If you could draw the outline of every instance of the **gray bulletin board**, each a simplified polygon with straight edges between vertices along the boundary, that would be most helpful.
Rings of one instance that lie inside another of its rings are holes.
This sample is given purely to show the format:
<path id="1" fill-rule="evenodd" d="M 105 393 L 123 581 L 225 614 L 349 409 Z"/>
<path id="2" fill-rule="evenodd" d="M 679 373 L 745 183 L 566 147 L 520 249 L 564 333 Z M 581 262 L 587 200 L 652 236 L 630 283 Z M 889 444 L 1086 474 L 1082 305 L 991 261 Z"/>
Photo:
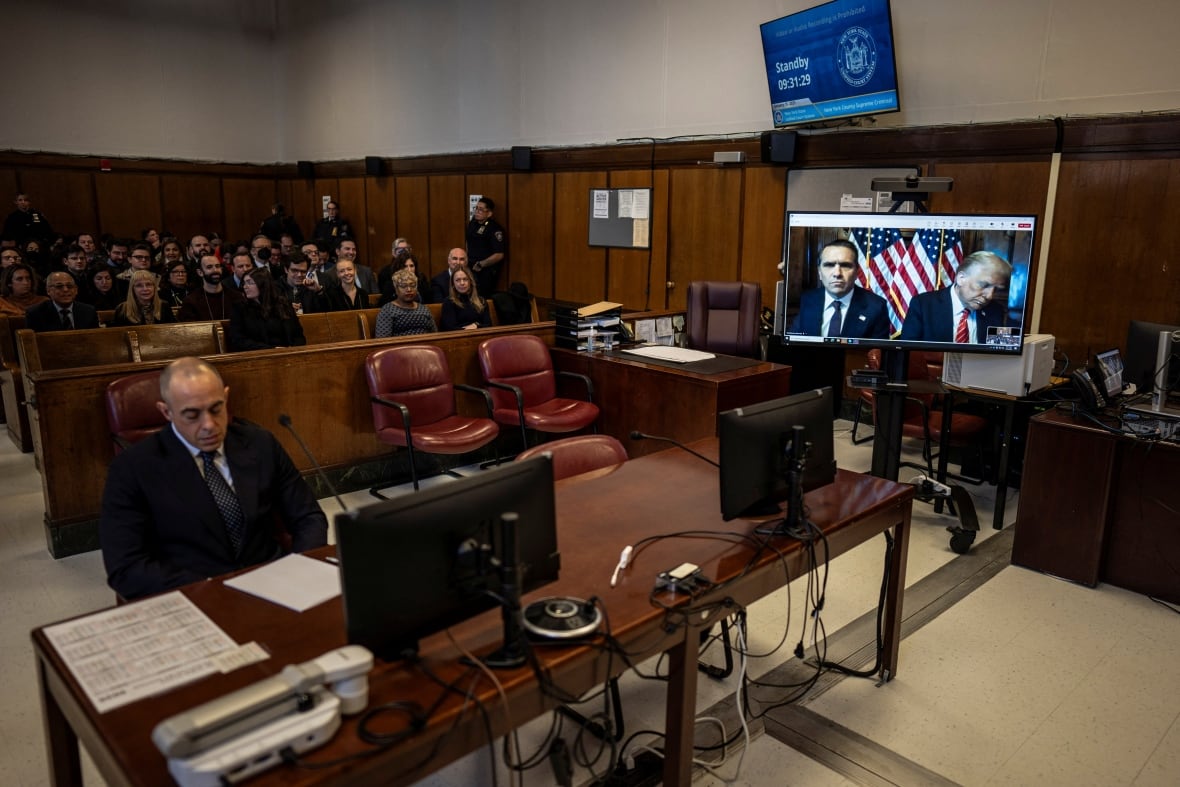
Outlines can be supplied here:
<path id="1" fill-rule="evenodd" d="M 651 209 L 652 188 L 610 188 L 606 189 L 590 189 L 588 204 L 588 245 L 632 249 L 650 249 Z"/>

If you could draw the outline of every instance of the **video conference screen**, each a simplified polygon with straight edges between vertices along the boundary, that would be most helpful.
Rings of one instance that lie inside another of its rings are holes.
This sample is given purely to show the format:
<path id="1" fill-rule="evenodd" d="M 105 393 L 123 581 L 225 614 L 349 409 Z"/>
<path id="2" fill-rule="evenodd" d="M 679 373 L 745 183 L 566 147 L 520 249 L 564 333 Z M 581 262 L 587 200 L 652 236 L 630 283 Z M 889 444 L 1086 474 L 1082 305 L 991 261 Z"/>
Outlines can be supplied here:
<path id="1" fill-rule="evenodd" d="M 900 110 L 889 0 L 834 0 L 825 4 L 762 24 L 760 28 L 775 128 Z"/>
<path id="2" fill-rule="evenodd" d="M 787 343 L 853 345 L 959 352 L 1020 354 L 1023 346 L 1036 216 L 790 212 L 788 216 L 787 254 L 784 269 L 786 300 L 784 336 Z"/>

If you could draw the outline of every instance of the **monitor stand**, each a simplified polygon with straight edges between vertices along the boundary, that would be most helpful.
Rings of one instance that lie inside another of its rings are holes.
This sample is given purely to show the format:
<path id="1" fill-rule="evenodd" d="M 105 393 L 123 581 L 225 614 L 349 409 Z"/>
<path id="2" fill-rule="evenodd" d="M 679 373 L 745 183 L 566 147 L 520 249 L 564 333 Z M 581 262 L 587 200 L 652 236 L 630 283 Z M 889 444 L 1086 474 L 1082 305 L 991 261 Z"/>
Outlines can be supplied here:
<path id="1" fill-rule="evenodd" d="M 806 520 L 803 510 L 803 495 L 802 484 L 808 447 L 804 439 L 805 427 L 796 424 L 792 429 L 792 437 L 786 449 L 787 455 L 787 480 L 789 492 L 784 519 L 772 526 L 755 528 L 755 533 L 762 535 L 791 537 L 801 541 L 810 541 L 814 539 L 817 531 L 813 524 Z"/>

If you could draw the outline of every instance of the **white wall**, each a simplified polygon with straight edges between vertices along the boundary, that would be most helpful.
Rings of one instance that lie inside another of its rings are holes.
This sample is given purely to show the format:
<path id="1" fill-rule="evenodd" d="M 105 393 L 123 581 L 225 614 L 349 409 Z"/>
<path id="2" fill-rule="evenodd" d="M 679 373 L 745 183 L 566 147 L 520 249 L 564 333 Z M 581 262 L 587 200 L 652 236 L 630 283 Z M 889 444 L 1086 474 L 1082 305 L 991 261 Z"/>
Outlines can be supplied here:
<path id="1" fill-rule="evenodd" d="M 769 102 L 762 69 L 758 24 L 814 4 L 817 0 L 386 0 L 253 0 L 247 17 L 233 20 L 234 0 L 118 0 L 118 8 L 171 6 L 175 14 L 110 16 L 109 5 L 81 0 L 46 0 L 9 4 L 8 54 L 24 67 L 0 88 L 8 116 L 0 128 L 0 148 L 258 162 L 348 159 L 536 146 L 605 143 L 627 137 L 747 134 L 770 128 Z M 1180 106 L 1180 4 L 1170 0 L 892 0 L 904 112 L 877 118 L 881 126 L 986 122 L 1063 115 L 1175 110 Z M 222 24 L 215 30 L 191 17 L 196 7 Z M 138 40 L 147 53 L 130 58 L 125 43 Z M 86 9 L 106 6 L 101 17 Z"/>

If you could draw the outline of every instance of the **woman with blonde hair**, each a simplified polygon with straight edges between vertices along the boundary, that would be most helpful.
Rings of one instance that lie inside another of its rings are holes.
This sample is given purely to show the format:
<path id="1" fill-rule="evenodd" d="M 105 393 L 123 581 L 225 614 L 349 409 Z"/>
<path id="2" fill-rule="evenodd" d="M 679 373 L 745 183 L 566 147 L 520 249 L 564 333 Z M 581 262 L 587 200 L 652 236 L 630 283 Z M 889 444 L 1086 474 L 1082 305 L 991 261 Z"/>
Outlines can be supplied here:
<path id="1" fill-rule="evenodd" d="M 163 304 L 158 294 L 157 276 L 149 270 L 134 270 L 130 277 L 127 299 L 116 307 L 112 325 L 117 326 L 149 325 L 159 323 L 175 323 L 176 319 L 171 308 Z"/>
<path id="2" fill-rule="evenodd" d="M 468 330 L 491 326 L 490 310 L 486 301 L 479 296 L 472 274 L 467 266 L 461 265 L 455 269 L 451 276 L 450 296 L 442 303 L 441 318 L 441 330 L 448 331 L 463 329 Z"/>

